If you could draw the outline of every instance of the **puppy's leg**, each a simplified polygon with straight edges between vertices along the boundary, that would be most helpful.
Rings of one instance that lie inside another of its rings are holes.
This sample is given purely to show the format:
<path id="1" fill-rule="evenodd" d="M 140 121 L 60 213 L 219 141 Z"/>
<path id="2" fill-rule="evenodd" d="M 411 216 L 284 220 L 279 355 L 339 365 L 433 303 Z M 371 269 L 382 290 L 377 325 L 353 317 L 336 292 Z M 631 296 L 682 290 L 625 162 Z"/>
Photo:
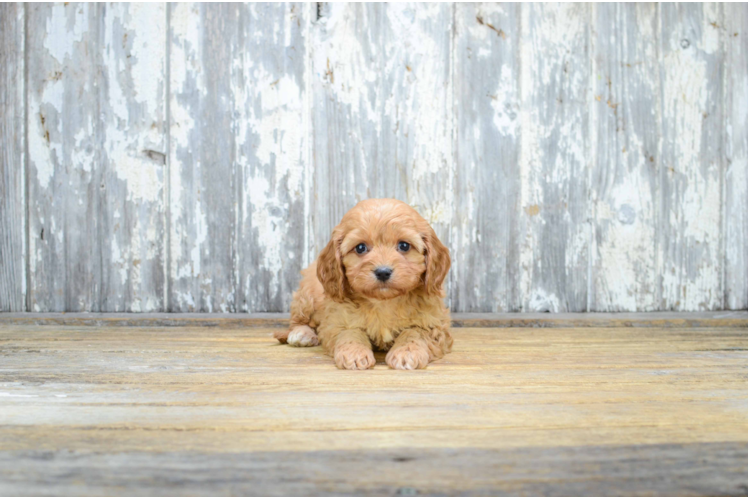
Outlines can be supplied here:
<path id="1" fill-rule="evenodd" d="M 411 370 L 425 368 L 432 361 L 439 359 L 451 350 L 453 339 L 447 330 L 437 329 L 428 330 L 417 328 L 411 328 L 403 330 L 386 356 L 385 361 L 391 368 Z"/>
<path id="2" fill-rule="evenodd" d="M 290 329 L 282 332 L 276 332 L 273 334 L 274 338 L 282 344 L 288 344 L 297 347 L 311 347 L 319 345 L 319 339 L 317 334 L 313 328 L 307 324 L 299 324 L 292 319 Z"/>
<path id="3" fill-rule="evenodd" d="M 341 369 L 362 370 L 373 368 L 376 362 L 372 349 L 371 343 L 366 333 L 360 330 L 341 330 L 335 337 L 335 341 L 332 353 L 336 366 Z"/>
<path id="4" fill-rule="evenodd" d="M 317 346 L 319 343 L 319 338 L 313 329 L 307 325 L 295 325 L 297 326 L 292 326 L 290 331 L 287 335 L 287 343 L 292 346 L 299 347 L 308 347 Z"/>
<path id="5" fill-rule="evenodd" d="M 307 269 L 302 272 L 304 276 L 299 288 L 293 295 L 291 306 L 291 324 L 290 329 L 284 332 L 278 332 L 274 333 L 274 337 L 281 343 L 287 343 L 290 345 L 298 347 L 311 347 L 319 344 L 319 339 L 314 329 L 317 323 L 314 321 L 315 307 L 315 298 L 323 294 L 320 284 L 315 283 L 316 276 Z"/>

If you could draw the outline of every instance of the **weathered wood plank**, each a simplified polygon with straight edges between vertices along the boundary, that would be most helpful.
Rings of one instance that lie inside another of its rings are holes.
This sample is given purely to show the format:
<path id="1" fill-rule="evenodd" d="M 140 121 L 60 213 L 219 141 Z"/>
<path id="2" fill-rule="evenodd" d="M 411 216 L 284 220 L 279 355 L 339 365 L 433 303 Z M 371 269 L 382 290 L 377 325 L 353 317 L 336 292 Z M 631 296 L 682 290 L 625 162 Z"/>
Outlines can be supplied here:
<path id="1" fill-rule="evenodd" d="M 293 291 L 297 288 L 305 255 L 305 191 L 310 134 L 304 123 L 308 116 L 306 81 L 306 33 L 312 8 L 301 3 L 278 3 L 274 4 L 247 4 L 240 6 L 237 45 L 233 48 L 231 89 L 234 103 L 233 115 L 236 138 L 236 161 L 238 198 L 236 264 L 237 270 L 236 311 L 288 311 Z"/>
<path id="2" fill-rule="evenodd" d="M 521 211 L 520 216 L 520 289 L 523 311 L 584 311 L 588 309 L 588 277 L 590 226 L 588 219 L 589 134 L 588 113 L 591 97 L 589 91 L 590 62 L 589 57 L 589 36 L 590 6 L 582 4 L 523 4 L 521 28 L 521 64 L 520 87 L 522 91 L 521 113 L 520 168 Z"/>
<path id="3" fill-rule="evenodd" d="M 170 77 L 169 226 L 168 310 L 172 312 L 227 312 L 235 310 L 236 204 L 236 150 L 233 117 L 233 102 L 231 90 L 234 52 L 237 46 L 239 5 L 179 3 L 170 5 Z"/>
<path id="4" fill-rule="evenodd" d="M 593 226 L 590 254 L 590 309 L 594 311 L 650 311 L 658 308 L 657 242 L 659 195 L 658 185 L 660 86 L 658 60 L 658 37 L 657 8 L 655 4 L 634 4 L 608 3 L 593 5 L 593 36 L 592 75 L 594 99 L 592 106 L 593 119 L 591 152 L 595 161 L 592 167 L 590 191 Z"/>
<path id="5" fill-rule="evenodd" d="M 724 27 L 721 31 L 725 45 L 724 111 L 725 115 L 725 152 L 724 191 L 725 195 L 723 216 L 725 260 L 724 264 L 725 290 L 724 307 L 728 309 L 748 309 L 748 5 L 744 3 L 723 4 L 724 14 Z"/>
<path id="6" fill-rule="evenodd" d="M 432 224 L 443 243 L 448 246 L 453 202 L 451 79 L 452 6 L 447 4 L 326 4 L 321 5 L 320 16 L 313 25 L 312 95 L 313 161 L 312 197 L 310 207 L 313 228 L 312 260 L 328 241 L 332 229 L 355 203 L 365 198 L 396 198 L 411 204 Z"/>
<path id="7" fill-rule="evenodd" d="M 744 443 L 699 443 L 695 444 L 655 444 L 632 446 L 534 447 L 507 450 L 430 448 L 395 448 L 384 450 L 369 450 L 364 454 L 357 450 L 293 452 L 219 453 L 208 456 L 196 452 L 151 454 L 142 452 L 104 453 L 53 451 L 22 453 L 0 452 L 1 471 L 0 492 L 5 496 L 120 496 L 124 492 L 133 496 L 212 496 L 318 496 L 323 495 L 368 496 L 613 496 L 742 496 L 746 493 L 744 478 L 748 471 L 748 457 Z"/>
<path id="8" fill-rule="evenodd" d="M 29 275 L 28 291 L 30 311 L 99 311 L 100 305 L 102 268 L 100 259 L 102 238 L 100 220 L 103 177 L 99 168 L 101 151 L 99 109 L 100 21 L 98 4 L 57 3 L 27 5 L 28 26 L 33 27 L 27 36 L 28 58 L 28 151 Z"/>
<path id="9" fill-rule="evenodd" d="M 705 329 L 457 329 L 455 351 L 443 360 L 404 379 L 403 374 L 380 364 L 366 376 L 337 370 L 320 348 L 298 349 L 278 345 L 265 329 L 225 330 L 206 328 L 96 328 L 18 326 L 2 328 L 2 350 L 6 355 L 2 373 L 3 393 L 3 435 L 14 427 L 38 426 L 40 432 L 55 426 L 64 431 L 138 431 L 152 428 L 263 432 L 263 437 L 233 444 L 226 451 L 256 451 L 264 439 L 275 444 L 269 449 L 308 450 L 340 447 L 298 433 L 374 431 L 396 434 L 416 429 L 424 433 L 450 431 L 441 446 L 481 446 L 482 431 L 491 431 L 493 436 L 518 432 L 509 442 L 487 441 L 482 444 L 497 448 L 536 444 L 551 434 L 556 436 L 545 445 L 634 444 L 654 441 L 680 443 L 748 440 L 744 406 L 734 406 L 748 390 L 742 382 L 748 371 L 745 349 L 748 343 L 742 329 L 717 328 Z M 185 441 L 155 434 L 154 439 L 164 444 L 162 451 L 184 450 Z M 22 450 L 39 437 L 30 431 L 28 441 L 5 441 L 2 450 Z M 416 433 L 408 443 L 419 446 L 427 444 L 426 435 Z M 222 450 L 222 442 L 204 442 L 205 452 Z M 688 426 L 681 425 L 683 408 L 689 408 L 692 418 Z M 101 442 L 100 447 L 127 447 L 126 443 Z M 360 448 L 376 447 L 376 440 L 364 439 Z M 460 435 L 472 436 L 464 444 L 453 441 Z M 463 405 L 471 405 L 475 410 L 466 413 Z M 49 445 L 64 441 L 62 434 Z M 283 444 L 283 434 L 294 438 Z M 385 418 L 397 407 L 397 416 Z M 41 379 L 49 384 L 30 384 Z"/>
<path id="10" fill-rule="evenodd" d="M 748 328 L 748 312 L 744 311 L 687 313 L 676 312 L 638 313 L 559 313 L 551 315 L 543 313 L 452 313 L 452 326 L 458 328 L 512 328 L 516 327 L 535 328 L 651 328 L 719 327 L 732 328 Z M 225 314 L 221 313 L 182 313 L 178 314 L 164 313 L 136 314 L 119 313 L 0 313 L 0 325 L 40 325 L 122 327 L 186 327 L 250 328 L 254 327 L 275 328 L 287 328 L 289 323 L 288 313 Z"/>
<path id="11" fill-rule="evenodd" d="M 98 89 L 100 93 L 99 112 L 101 119 L 101 163 L 102 175 L 100 212 L 101 262 L 101 310 L 143 312 L 164 310 L 164 240 L 165 232 L 164 179 L 166 155 L 166 4 L 113 4 L 101 5 L 102 47 L 102 76 Z"/>
<path id="12" fill-rule="evenodd" d="M 452 308 L 464 311 L 702 310 L 748 308 L 748 142 L 746 128 L 746 6 L 713 4 L 667 5 L 551 5 L 263 5 L 28 5 L 26 20 L 15 5 L 3 5 L 3 26 L 3 61 L 3 120 L 29 105 L 22 127 L 3 125 L 0 232 L 0 310 L 73 311 L 286 311 L 301 268 L 325 245 L 333 224 L 360 198 L 392 196 L 411 203 L 433 223 L 453 254 Z M 28 163 L 28 201 L 23 172 L 5 166 Z M 28 43 L 28 69 L 17 54 Z M 22 143 L 24 127 L 28 129 L 28 159 Z"/>
<path id="13" fill-rule="evenodd" d="M 722 105 L 722 56 L 720 50 L 720 29 L 723 23 L 721 4 L 666 4 L 660 4 L 661 43 L 662 113 L 662 128 L 660 181 L 661 197 L 659 232 L 659 255 L 662 296 L 659 308 L 665 310 L 704 310 L 721 308 L 724 297 L 722 290 L 721 221 L 722 155 L 724 144 Z"/>
<path id="14" fill-rule="evenodd" d="M 3 494 L 188 492 L 264 491 L 264 478 L 275 478 L 275 492 L 381 492 L 385 486 L 433 493 L 450 492 L 627 493 L 738 492 L 746 474 L 748 343 L 744 328 L 455 329 L 455 352 L 424 370 L 407 374 L 379 365 L 365 374 L 338 371 L 320 348 L 298 349 L 276 344 L 267 329 L 167 328 L 107 328 L 4 326 L 0 330 L 0 352 L 4 361 L 0 376 L 0 490 Z M 376 464 L 391 475 L 373 477 L 362 472 Z"/>
<path id="15" fill-rule="evenodd" d="M 24 60 L 25 26 L 25 6 L 20 3 L 2 3 L 0 7 L 0 67 L 2 71 L 0 78 L 0 311 L 26 311 L 26 255 L 25 150 L 24 132 L 25 128 L 25 64 Z"/>
<path id="16" fill-rule="evenodd" d="M 519 84 L 520 4 L 475 4 L 461 3 L 455 5 L 454 94 L 455 131 L 454 216 L 452 226 L 452 308 L 459 311 L 514 311 L 522 307 L 518 296 L 519 254 L 519 121 L 520 93 Z"/>

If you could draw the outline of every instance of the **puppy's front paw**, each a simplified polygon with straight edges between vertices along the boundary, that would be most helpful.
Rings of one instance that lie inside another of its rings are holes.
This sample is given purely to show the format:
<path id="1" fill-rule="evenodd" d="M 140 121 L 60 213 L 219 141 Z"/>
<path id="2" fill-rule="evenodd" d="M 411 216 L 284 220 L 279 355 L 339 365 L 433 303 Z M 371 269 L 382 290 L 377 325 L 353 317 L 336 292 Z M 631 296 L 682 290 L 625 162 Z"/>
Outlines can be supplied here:
<path id="1" fill-rule="evenodd" d="M 341 369 L 362 370 L 373 368 L 376 362 L 375 358 L 371 349 L 358 344 L 346 344 L 335 347 L 334 359 L 336 366 Z"/>
<path id="2" fill-rule="evenodd" d="M 417 369 L 426 368 L 429 362 L 429 352 L 427 348 L 416 343 L 409 343 L 393 348 L 386 356 L 385 361 L 391 368 L 396 369 L 412 370 Z"/>
<path id="3" fill-rule="evenodd" d="M 320 343 L 318 337 L 314 330 L 308 326 L 304 325 L 293 327 L 293 330 L 288 334 L 287 343 L 292 346 L 301 347 L 309 347 L 316 346 Z"/>

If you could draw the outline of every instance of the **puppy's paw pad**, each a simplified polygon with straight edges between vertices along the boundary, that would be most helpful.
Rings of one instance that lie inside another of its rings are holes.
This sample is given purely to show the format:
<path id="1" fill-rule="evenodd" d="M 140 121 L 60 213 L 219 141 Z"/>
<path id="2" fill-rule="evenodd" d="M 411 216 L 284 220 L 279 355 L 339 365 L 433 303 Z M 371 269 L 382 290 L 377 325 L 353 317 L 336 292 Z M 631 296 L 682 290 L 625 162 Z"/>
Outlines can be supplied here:
<path id="1" fill-rule="evenodd" d="M 311 327 L 305 326 L 297 326 L 288 334 L 287 343 L 290 345 L 298 347 L 311 347 L 319 344 L 319 340 L 317 335 Z"/>
<path id="2" fill-rule="evenodd" d="M 372 350 L 363 346 L 355 344 L 348 344 L 336 347 L 334 357 L 335 362 L 337 367 L 341 369 L 358 370 L 364 370 L 375 367 L 376 361 Z"/>
<path id="3" fill-rule="evenodd" d="M 385 359 L 386 362 L 391 368 L 396 369 L 410 370 L 426 368 L 429 362 L 429 353 L 427 348 L 414 344 L 408 344 L 403 346 L 397 347 L 389 351 Z"/>

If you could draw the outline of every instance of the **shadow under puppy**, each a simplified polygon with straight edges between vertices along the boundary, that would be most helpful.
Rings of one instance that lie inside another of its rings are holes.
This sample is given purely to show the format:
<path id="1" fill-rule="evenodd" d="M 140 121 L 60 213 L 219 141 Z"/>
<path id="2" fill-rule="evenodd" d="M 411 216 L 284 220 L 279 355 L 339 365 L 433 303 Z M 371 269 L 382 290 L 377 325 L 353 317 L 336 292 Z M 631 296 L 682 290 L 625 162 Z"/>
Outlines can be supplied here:
<path id="1" fill-rule="evenodd" d="M 294 293 L 291 308 L 291 326 L 288 332 L 274 334 L 280 342 L 300 347 L 322 345 L 326 352 L 333 357 L 339 369 L 369 369 L 375 366 L 372 348 L 388 352 L 385 363 L 395 369 L 420 369 L 450 352 L 453 341 L 449 332 L 450 316 L 444 304 L 443 282 L 449 270 L 451 262 L 447 248 L 440 242 L 431 226 L 409 205 L 394 199 L 370 199 L 359 203 L 347 213 L 333 231 L 331 239 L 315 261 L 305 270 L 298 290 Z"/>

